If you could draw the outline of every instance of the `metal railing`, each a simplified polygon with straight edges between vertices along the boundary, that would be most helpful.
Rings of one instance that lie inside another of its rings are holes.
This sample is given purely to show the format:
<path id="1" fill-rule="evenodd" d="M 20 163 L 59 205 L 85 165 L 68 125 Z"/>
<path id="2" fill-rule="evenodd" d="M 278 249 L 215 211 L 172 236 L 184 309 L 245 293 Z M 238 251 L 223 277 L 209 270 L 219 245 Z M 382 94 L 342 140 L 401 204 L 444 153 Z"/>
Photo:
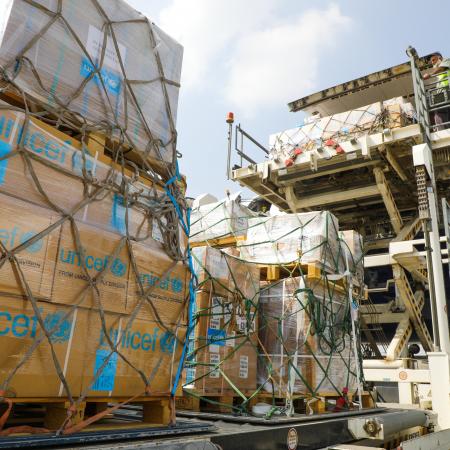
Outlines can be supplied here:
<path id="1" fill-rule="evenodd" d="M 449 86 L 445 86 L 445 82 L 440 79 L 441 74 L 431 75 L 429 79 L 425 83 L 425 87 L 427 100 L 428 110 L 430 117 L 430 129 L 432 132 L 450 128 L 450 91 Z"/>
<path id="2" fill-rule="evenodd" d="M 428 79 L 424 80 L 423 73 L 430 73 L 426 71 L 422 73 L 419 69 L 419 58 L 415 48 L 409 47 L 406 52 L 410 58 L 412 77 L 414 89 L 415 101 L 417 120 L 421 126 L 424 136 L 430 145 L 431 140 L 430 133 L 444 129 L 450 128 L 450 85 L 441 78 L 444 73 L 431 75 Z"/>
<path id="3" fill-rule="evenodd" d="M 227 167 L 227 179 L 229 180 L 231 177 L 232 170 L 243 168 L 244 160 L 251 164 L 255 165 L 258 163 L 252 158 L 251 158 L 244 148 L 246 143 L 251 143 L 255 147 L 264 153 L 264 157 L 267 158 L 269 154 L 269 150 L 266 148 L 242 128 L 240 124 L 236 125 L 234 128 L 234 150 L 238 157 L 239 164 L 234 164 L 232 167 L 232 161 L 233 121 L 227 120 L 229 126 L 228 131 L 228 144 Z"/>

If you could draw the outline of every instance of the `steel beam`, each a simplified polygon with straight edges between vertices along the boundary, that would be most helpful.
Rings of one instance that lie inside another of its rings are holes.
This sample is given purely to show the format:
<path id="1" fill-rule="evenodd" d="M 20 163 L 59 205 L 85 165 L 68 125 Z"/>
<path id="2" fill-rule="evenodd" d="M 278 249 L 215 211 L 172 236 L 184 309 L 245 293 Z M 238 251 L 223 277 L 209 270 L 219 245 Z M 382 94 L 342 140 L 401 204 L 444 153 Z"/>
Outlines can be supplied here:
<path id="1" fill-rule="evenodd" d="M 396 234 L 400 232 L 403 227 L 403 221 L 399 212 L 397 208 L 395 200 L 390 188 L 389 184 L 381 168 L 375 167 L 373 170 L 379 192 L 381 195 L 392 224 L 392 226 Z"/>
<path id="2" fill-rule="evenodd" d="M 412 334 L 412 327 L 410 322 L 409 317 L 404 317 L 398 324 L 395 334 L 390 343 L 387 350 L 386 355 L 386 360 L 392 361 L 400 357 L 408 342 Z"/>
<path id="3" fill-rule="evenodd" d="M 285 190 L 286 199 L 290 207 L 294 212 L 296 211 L 303 210 L 320 206 L 338 203 L 346 201 L 375 196 L 379 195 L 380 193 L 377 185 L 369 185 L 369 186 L 343 191 L 332 192 L 299 198 L 296 195 L 292 186 L 286 187 Z"/>
<path id="4" fill-rule="evenodd" d="M 430 335 L 421 312 L 421 306 L 423 306 L 423 302 L 418 302 L 414 295 L 406 275 L 405 270 L 398 264 L 394 264 L 392 265 L 395 282 L 399 296 L 406 308 L 410 317 L 410 319 L 425 351 L 431 351 L 433 348 L 433 340 Z"/>

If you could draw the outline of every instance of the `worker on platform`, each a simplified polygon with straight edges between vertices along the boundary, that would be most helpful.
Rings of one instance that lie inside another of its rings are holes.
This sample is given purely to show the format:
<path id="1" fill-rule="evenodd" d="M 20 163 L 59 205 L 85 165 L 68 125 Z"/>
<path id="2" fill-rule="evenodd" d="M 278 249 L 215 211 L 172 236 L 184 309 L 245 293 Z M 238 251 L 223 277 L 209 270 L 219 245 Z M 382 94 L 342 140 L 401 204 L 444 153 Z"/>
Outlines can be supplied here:
<path id="1" fill-rule="evenodd" d="M 430 79 L 432 76 L 436 75 L 436 84 L 431 91 L 431 95 L 435 97 L 443 94 L 444 90 L 449 90 L 450 63 L 450 59 L 446 58 L 444 59 L 440 53 L 434 53 L 430 58 L 430 62 L 433 68 L 422 76 L 424 80 Z M 435 130 L 441 130 L 450 126 L 449 122 L 450 120 L 450 107 L 446 107 L 432 112 L 431 120 L 433 125 L 436 125 Z"/>

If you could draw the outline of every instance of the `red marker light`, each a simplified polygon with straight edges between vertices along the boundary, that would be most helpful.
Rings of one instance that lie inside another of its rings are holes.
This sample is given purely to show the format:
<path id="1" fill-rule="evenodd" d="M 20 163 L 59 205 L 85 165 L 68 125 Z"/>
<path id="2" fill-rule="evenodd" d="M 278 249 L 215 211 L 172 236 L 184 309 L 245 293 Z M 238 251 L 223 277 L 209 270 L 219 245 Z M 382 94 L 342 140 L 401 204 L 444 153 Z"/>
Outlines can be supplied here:
<path id="1" fill-rule="evenodd" d="M 234 113 L 232 112 L 228 112 L 226 118 L 226 123 L 230 123 L 229 124 L 234 122 Z"/>

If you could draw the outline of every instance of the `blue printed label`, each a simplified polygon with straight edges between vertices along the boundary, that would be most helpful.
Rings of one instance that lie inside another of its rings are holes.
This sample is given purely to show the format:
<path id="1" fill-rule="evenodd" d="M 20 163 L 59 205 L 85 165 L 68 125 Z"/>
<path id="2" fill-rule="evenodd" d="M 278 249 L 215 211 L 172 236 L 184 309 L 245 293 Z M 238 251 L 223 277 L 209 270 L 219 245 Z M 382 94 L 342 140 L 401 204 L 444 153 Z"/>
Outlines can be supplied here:
<path id="1" fill-rule="evenodd" d="M 114 352 L 111 356 L 111 349 L 106 350 L 100 349 L 96 353 L 94 374 L 94 378 L 98 373 L 101 369 L 101 372 L 96 380 L 92 385 L 91 389 L 95 391 L 111 391 L 114 389 L 114 385 L 117 367 L 118 354 Z M 108 361 L 105 363 L 106 359 Z"/>
<path id="2" fill-rule="evenodd" d="M 8 165 L 9 159 L 10 158 L 6 157 L 11 151 L 11 145 L 5 142 L 1 141 L 0 140 L 0 185 L 3 185 L 5 178 Z"/>
<path id="3" fill-rule="evenodd" d="M 216 329 L 208 328 L 208 344 L 214 345 L 225 346 L 226 344 L 226 334 L 225 330 Z"/>
<path id="4" fill-rule="evenodd" d="M 112 70 L 102 67 L 100 70 L 100 75 L 103 82 L 107 91 L 116 97 L 120 93 L 122 80 L 120 74 Z M 94 67 L 88 59 L 83 58 L 81 64 L 80 75 L 86 78 L 90 76 L 94 71 Z M 97 74 L 92 78 L 96 84 L 101 84 Z"/>
<path id="5" fill-rule="evenodd" d="M 124 235 L 126 234 L 126 208 L 124 205 L 124 201 L 123 196 L 116 193 L 114 193 L 110 224 L 113 229 Z"/>

